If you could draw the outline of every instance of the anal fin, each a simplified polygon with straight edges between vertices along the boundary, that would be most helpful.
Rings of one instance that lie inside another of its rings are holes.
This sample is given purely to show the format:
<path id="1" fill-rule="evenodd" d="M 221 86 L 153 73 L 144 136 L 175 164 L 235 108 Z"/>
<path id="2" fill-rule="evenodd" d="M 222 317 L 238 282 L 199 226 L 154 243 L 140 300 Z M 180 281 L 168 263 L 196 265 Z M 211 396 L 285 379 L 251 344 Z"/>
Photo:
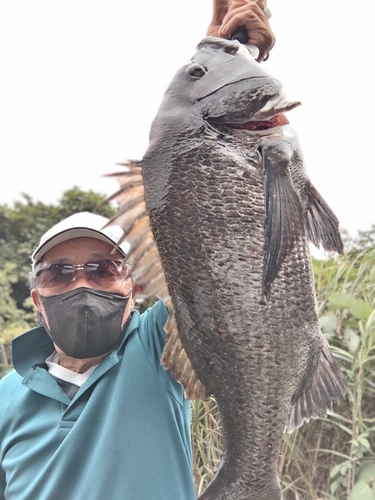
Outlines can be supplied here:
<path id="1" fill-rule="evenodd" d="M 328 343 L 325 338 L 317 369 L 309 385 L 293 404 L 291 410 L 289 422 L 287 425 L 286 432 L 290 433 L 301 426 L 312 418 L 317 418 L 321 415 L 325 415 L 328 411 L 332 411 L 333 402 L 337 402 L 341 398 L 347 395 L 351 398 L 351 391 L 332 354 Z"/>
<path id="2" fill-rule="evenodd" d="M 312 243 L 319 249 L 320 243 L 326 251 L 335 251 L 342 255 L 343 251 L 343 245 L 339 229 L 339 221 L 331 209 L 313 185 L 310 185 L 308 196 L 308 207 L 306 215 L 306 226 L 307 236 Z"/>

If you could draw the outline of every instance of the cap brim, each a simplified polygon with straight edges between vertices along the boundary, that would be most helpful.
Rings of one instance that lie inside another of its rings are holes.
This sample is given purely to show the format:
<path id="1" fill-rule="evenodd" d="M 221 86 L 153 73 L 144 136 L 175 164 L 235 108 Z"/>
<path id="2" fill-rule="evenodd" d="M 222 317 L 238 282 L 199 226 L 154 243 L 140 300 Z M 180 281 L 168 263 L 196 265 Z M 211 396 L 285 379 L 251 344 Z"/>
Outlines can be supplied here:
<path id="1" fill-rule="evenodd" d="M 113 240 L 101 232 L 96 230 L 83 227 L 77 227 L 79 228 L 68 229 L 57 234 L 53 236 L 37 248 L 32 255 L 32 259 L 34 263 L 39 261 L 43 256 L 47 252 L 52 248 L 59 244 L 68 240 L 80 237 L 88 237 L 100 240 L 105 242 L 109 244 L 115 248 L 126 258 L 126 254 L 122 248 Z"/>

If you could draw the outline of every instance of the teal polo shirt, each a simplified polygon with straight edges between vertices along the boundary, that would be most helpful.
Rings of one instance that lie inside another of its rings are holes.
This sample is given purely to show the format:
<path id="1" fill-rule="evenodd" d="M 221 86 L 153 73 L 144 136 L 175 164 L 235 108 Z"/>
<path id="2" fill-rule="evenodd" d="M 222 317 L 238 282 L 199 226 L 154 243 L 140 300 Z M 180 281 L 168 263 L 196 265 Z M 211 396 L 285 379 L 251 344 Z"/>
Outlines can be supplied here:
<path id="1" fill-rule="evenodd" d="M 192 500 L 196 498 L 193 485 L 190 428 L 191 404 L 184 398 L 182 386 L 159 364 L 166 338 L 163 328 L 168 317 L 167 309 L 161 301 L 141 315 L 135 310 L 121 345 L 104 358 L 71 400 L 47 371 L 43 361 L 55 350 L 48 335 L 41 326 L 31 330 L 13 341 L 13 357 L 15 369 L 0 381 L 0 499 L 16 500 Z"/>

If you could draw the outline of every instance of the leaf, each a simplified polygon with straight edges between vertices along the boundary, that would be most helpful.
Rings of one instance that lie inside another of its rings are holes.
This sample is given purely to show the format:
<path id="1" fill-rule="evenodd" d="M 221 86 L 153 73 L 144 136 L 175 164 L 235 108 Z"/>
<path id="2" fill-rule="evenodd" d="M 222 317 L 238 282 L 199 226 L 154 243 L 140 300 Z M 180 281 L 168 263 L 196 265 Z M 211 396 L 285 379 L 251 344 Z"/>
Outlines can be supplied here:
<path id="1" fill-rule="evenodd" d="M 331 471 L 330 472 L 330 478 L 332 478 L 334 477 L 339 473 L 342 466 L 341 462 L 340 464 L 335 465 Z"/>
<path id="2" fill-rule="evenodd" d="M 359 480 L 354 486 L 349 496 L 348 500 L 375 500 L 375 491 L 365 482 L 361 480 Z"/>
<path id="3" fill-rule="evenodd" d="M 337 489 L 340 484 L 340 480 L 339 479 L 334 481 L 333 481 L 330 486 L 330 493 L 333 494 L 335 493 Z"/>
<path id="4" fill-rule="evenodd" d="M 329 304 L 332 309 L 348 309 L 357 319 L 362 320 L 367 320 L 373 311 L 373 308 L 361 299 L 357 299 L 345 293 L 341 292 L 333 292 L 329 297 Z"/>
<path id="5" fill-rule="evenodd" d="M 343 462 L 345 463 L 341 464 L 340 473 L 343 476 L 345 476 L 348 470 L 348 469 L 352 469 L 352 464 L 347 462 Z"/>
<path id="6" fill-rule="evenodd" d="M 352 302 L 349 307 L 350 312 L 358 319 L 361 320 L 367 320 L 373 311 L 373 309 L 365 302 L 361 299 L 357 299 Z"/>
<path id="7" fill-rule="evenodd" d="M 370 450 L 371 447 L 370 446 L 369 440 L 366 437 L 362 436 L 358 436 L 358 441 L 362 446 L 368 450 Z"/>
<path id="8" fill-rule="evenodd" d="M 357 331 L 355 331 L 349 328 L 346 328 L 344 332 L 344 339 L 350 353 L 354 354 L 357 350 L 360 343 L 360 337 Z"/>
<path id="9" fill-rule="evenodd" d="M 345 293 L 341 292 L 333 292 L 329 297 L 329 303 L 332 309 L 344 309 L 349 308 L 352 303 L 355 299 L 349 295 Z"/>
<path id="10" fill-rule="evenodd" d="M 362 481 L 368 483 L 375 481 L 375 462 L 367 462 L 362 464 L 359 468 L 358 478 Z"/>
<path id="11" fill-rule="evenodd" d="M 347 470 L 352 468 L 352 464 L 350 460 L 347 460 L 343 462 L 334 466 L 330 473 L 330 477 L 332 478 L 336 476 L 339 472 L 343 477 L 346 474 Z"/>
<path id="12" fill-rule="evenodd" d="M 335 332 L 335 331 L 337 327 L 338 320 L 336 315 L 334 314 L 327 314 L 319 318 L 319 324 L 322 330 L 327 333 Z"/>

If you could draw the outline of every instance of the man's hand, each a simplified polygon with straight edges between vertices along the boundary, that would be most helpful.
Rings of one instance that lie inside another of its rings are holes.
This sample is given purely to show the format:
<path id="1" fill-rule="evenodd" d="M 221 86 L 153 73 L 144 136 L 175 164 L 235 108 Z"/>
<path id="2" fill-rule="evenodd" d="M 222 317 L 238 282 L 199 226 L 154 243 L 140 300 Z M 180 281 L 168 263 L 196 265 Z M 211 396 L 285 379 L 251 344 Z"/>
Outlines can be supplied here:
<path id="1" fill-rule="evenodd" d="M 245 27 L 248 34 L 248 43 L 255 45 L 259 50 L 258 62 L 264 60 L 275 43 L 275 38 L 270 26 L 266 15 L 263 10 L 266 6 L 265 0 L 213 0 L 213 14 L 212 19 L 207 31 L 207 36 L 216 36 L 228 39 L 233 32 L 239 27 Z"/>

